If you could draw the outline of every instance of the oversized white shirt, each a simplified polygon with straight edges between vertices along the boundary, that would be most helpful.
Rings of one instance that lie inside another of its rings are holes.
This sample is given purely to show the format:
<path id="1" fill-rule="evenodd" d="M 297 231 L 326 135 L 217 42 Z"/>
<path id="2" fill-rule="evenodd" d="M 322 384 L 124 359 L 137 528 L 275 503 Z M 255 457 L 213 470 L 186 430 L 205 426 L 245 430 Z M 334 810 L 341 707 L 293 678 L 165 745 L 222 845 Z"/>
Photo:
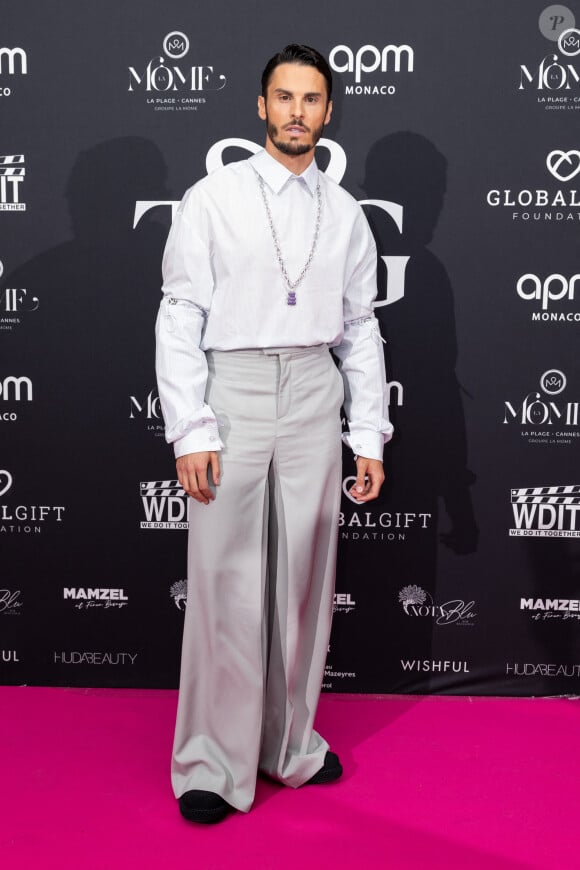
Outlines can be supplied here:
<path id="1" fill-rule="evenodd" d="M 163 259 L 163 295 L 156 326 L 157 347 L 156 366 L 159 392 L 168 442 L 173 443 L 176 457 L 192 452 L 222 449 L 215 414 L 205 402 L 207 375 L 206 350 L 235 350 L 328 345 L 338 359 L 345 386 L 345 408 L 350 430 L 342 436 L 357 455 L 382 460 L 383 444 L 393 435 L 388 413 L 384 360 L 379 329 L 372 310 L 376 292 L 376 247 L 366 219 L 358 203 L 313 163 L 298 177 L 263 150 L 248 159 L 231 163 L 202 179 L 186 192 L 172 224 Z M 296 291 L 296 306 L 287 305 L 287 295 L 256 173 L 262 177 L 288 275 L 295 281 L 305 264 L 312 244 L 317 210 L 316 185 L 321 184 L 322 204 L 319 238 L 311 265 Z"/>

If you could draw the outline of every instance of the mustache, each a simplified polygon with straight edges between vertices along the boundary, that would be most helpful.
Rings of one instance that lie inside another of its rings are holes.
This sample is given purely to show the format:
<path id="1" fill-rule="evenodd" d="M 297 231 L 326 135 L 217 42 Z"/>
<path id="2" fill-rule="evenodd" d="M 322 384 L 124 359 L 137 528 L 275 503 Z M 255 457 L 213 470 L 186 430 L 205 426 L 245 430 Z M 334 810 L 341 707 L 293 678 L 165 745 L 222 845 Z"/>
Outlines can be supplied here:
<path id="1" fill-rule="evenodd" d="M 300 122 L 290 122 L 289 124 L 285 125 L 284 124 L 283 130 L 287 130 L 292 127 L 298 128 L 303 131 L 308 132 L 310 132 L 310 128 L 308 127 L 304 124 Z"/>

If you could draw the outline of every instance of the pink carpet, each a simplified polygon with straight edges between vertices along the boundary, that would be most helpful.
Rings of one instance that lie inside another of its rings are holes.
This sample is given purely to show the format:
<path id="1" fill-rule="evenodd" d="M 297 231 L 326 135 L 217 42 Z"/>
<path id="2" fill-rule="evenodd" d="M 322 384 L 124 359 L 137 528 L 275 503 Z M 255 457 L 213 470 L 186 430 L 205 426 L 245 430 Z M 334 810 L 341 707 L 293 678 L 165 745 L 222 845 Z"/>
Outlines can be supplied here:
<path id="1" fill-rule="evenodd" d="M 7 869 L 84 870 L 171 868 L 282 870 L 286 868 L 464 868 L 580 868 L 580 845 L 577 831 L 579 803 L 578 702 L 561 699 L 480 699 L 445 697 L 383 697 L 327 695 L 321 699 L 317 725 L 340 755 L 346 772 L 341 783 L 293 790 L 260 780 L 254 809 L 247 815 L 238 813 L 216 826 L 196 826 L 181 819 L 169 786 L 168 765 L 176 700 L 175 691 L 68 689 L 0 687 L 1 802 L 0 866 Z"/>

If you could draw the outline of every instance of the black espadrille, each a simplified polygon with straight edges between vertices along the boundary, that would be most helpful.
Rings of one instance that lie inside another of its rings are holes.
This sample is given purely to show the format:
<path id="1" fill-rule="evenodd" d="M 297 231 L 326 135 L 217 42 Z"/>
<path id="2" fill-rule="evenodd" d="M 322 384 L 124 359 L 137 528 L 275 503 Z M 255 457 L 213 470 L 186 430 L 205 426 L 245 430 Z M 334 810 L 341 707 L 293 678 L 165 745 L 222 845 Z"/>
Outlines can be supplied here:
<path id="1" fill-rule="evenodd" d="M 179 799 L 179 808 L 182 816 L 189 821 L 208 824 L 216 823 L 224 819 L 233 809 L 223 798 L 213 792 L 201 790 L 191 790 L 184 793 Z"/>
<path id="2" fill-rule="evenodd" d="M 326 753 L 323 767 L 304 784 L 324 784 L 332 782 L 340 778 L 343 772 L 338 756 L 331 751 L 327 751 Z"/>

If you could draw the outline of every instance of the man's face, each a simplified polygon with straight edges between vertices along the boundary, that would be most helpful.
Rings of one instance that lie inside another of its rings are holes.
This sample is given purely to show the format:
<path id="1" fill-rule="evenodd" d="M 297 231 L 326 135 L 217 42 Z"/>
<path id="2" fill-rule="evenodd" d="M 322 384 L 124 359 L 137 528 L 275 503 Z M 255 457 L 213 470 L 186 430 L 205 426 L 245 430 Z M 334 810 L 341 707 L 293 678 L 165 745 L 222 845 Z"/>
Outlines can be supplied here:
<path id="1" fill-rule="evenodd" d="M 326 80 L 322 74 L 312 66 L 293 63 L 286 63 L 275 67 L 268 86 L 266 99 L 258 96 L 258 113 L 260 118 L 266 122 L 268 138 L 279 151 L 288 155 L 300 155 L 312 150 L 321 137 L 324 127 L 330 119 L 333 103 L 328 101 Z"/>

